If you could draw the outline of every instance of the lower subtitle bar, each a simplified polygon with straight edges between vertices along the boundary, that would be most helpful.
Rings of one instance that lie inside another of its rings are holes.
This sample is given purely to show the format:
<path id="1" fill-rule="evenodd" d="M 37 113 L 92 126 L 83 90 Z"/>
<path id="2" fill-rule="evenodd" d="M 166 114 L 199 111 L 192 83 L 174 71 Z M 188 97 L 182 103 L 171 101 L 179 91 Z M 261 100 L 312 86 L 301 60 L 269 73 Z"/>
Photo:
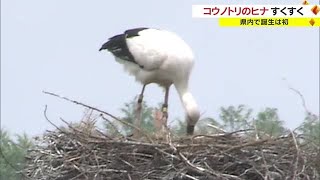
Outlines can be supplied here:
<path id="1" fill-rule="evenodd" d="M 219 18 L 219 26 L 224 27 L 319 27 L 320 25 L 320 18 L 270 18 L 264 17 L 266 18 Z"/>

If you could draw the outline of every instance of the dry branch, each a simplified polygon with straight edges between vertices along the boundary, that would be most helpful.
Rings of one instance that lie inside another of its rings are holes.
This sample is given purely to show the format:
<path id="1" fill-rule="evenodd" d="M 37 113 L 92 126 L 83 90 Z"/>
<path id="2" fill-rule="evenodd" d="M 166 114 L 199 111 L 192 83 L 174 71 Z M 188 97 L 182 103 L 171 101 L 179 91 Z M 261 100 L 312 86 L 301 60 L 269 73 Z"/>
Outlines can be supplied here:
<path id="1" fill-rule="evenodd" d="M 169 131 L 162 140 L 146 134 L 144 139 L 134 139 L 120 135 L 111 137 L 93 128 L 95 124 L 85 123 L 78 125 L 73 125 L 66 122 L 66 128 L 59 128 L 50 121 L 46 114 L 47 108 L 45 114 L 46 119 L 56 127 L 56 131 L 49 131 L 39 138 L 34 149 L 30 151 L 27 164 L 24 170 L 25 174 L 32 179 L 62 180 L 67 179 L 108 179 L 112 180 L 123 179 L 135 180 L 144 179 L 173 179 L 178 180 L 183 179 L 202 180 L 206 179 L 231 180 L 297 179 L 298 180 L 308 179 L 315 180 L 320 178 L 317 160 L 319 147 L 308 144 L 302 145 L 298 143 L 303 141 L 303 137 L 292 132 L 287 135 L 276 138 L 256 139 L 243 134 L 246 130 L 229 133 L 224 132 L 210 135 L 199 135 L 192 137 L 173 137 Z M 114 119 L 119 119 L 106 112 L 79 102 L 68 99 L 55 94 L 46 93 L 66 100 L 106 115 Z M 94 123 L 96 121 L 87 121 Z"/>
<path id="2" fill-rule="evenodd" d="M 121 136 L 112 138 L 86 130 L 90 125 L 83 123 L 82 126 L 78 126 L 69 124 L 63 130 L 49 131 L 41 138 L 40 137 L 35 148 L 30 151 L 27 165 L 24 171 L 25 174 L 32 179 L 137 179 L 205 179 L 256 180 L 268 178 L 281 179 L 318 179 L 319 175 L 316 169 L 310 162 L 314 161 L 312 154 L 317 151 L 306 151 L 297 143 L 299 136 L 290 135 L 279 138 L 256 140 L 248 139 L 239 133 L 230 134 L 225 136 L 193 138 L 191 137 L 183 137 L 172 139 L 169 141 L 160 141 L 155 138 L 153 142 L 125 139 Z"/>

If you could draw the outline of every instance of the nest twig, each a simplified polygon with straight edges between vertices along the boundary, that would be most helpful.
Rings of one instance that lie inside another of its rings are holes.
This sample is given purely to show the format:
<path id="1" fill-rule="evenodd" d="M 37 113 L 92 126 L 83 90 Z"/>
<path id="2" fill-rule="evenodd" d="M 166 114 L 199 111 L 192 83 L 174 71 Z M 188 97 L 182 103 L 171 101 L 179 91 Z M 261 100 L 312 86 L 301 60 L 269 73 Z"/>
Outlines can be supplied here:
<path id="1" fill-rule="evenodd" d="M 318 170 L 312 164 L 316 152 L 306 152 L 298 143 L 298 137 L 293 134 L 279 138 L 259 140 L 248 139 L 238 134 L 234 134 L 225 136 L 214 136 L 210 137 L 204 136 L 195 138 L 183 137 L 172 139 L 170 143 L 154 139 L 153 143 L 118 137 L 109 137 L 96 132 L 95 129 L 89 129 L 85 125 L 75 127 L 69 124 L 67 128 L 47 132 L 38 142 L 36 147 L 29 152 L 27 165 L 24 172 L 28 176 L 33 179 L 143 179 L 232 179 L 236 180 L 243 179 L 249 180 L 270 179 L 319 179 Z"/>
<path id="2" fill-rule="evenodd" d="M 121 135 L 120 130 L 116 130 L 118 135 L 111 136 L 98 130 L 95 125 L 95 121 L 81 122 L 77 126 L 64 121 L 67 126 L 62 128 L 54 125 L 47 117 L 45 108 L 45 118 L 56 127 L 56 131 L 47 131 L 42 137 L 38 139 L 34 148 L 29 151 L 26 166 L 22 173 L 32 179 L 58 180 L 71 179 L 108 179 L 112 180 L 123 179 L 135 180 L 144 179 L 183 179 L 200 180 L 204 179 L 225 180 L 265 180 L 269 179 L 280 180 L 284 179 L 311 180 L 320 179 L 319 147 L 306 141 L 303 136 L 292 132 L 285 136 L 274 138 L 259 139 L 243 134 L 248 129 L 229 133 L 225 132 L 215 135 L 198 135 L 191 137 L 175 137 L 168 131 L 164 138 L 146 134 L 144 138 L 135 139 Z M 118 119 L 110 114 L 82 103 L 51 94 L 108 116 L 118 121 Z"/>

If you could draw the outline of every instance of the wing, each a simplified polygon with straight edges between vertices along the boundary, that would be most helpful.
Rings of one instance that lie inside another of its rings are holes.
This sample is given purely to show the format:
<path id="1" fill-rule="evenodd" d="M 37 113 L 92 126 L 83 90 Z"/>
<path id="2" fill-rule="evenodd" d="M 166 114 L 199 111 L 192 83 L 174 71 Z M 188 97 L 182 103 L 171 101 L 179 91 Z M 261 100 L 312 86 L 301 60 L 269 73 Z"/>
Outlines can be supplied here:
<path id="1" fill-rule="evenodd" d="M 137 28 L 135 29 L 128 30 L 123 34 L 119 34 L 112 37 L 105 43 L 102 46 L 99 50 L 100 51 L 106 49 L 112 53 L 113 55 L 119 59 L 130 62 L 136 64 L 141 67 L 143 67 L 135 61 L 135 59 L 129 50 L 127 45 L 126 40 L 129 37 L 133 37 L 139 34 L 138 33 L 138 32 L 148 28 Z"/>
<path id="2" fill-rule="evenodd" d="M 129 50 L 134 58 L 135 62 L 140 65 L 143 69 L 149 71 L 157 69 L 161 66 L 168 56 L 168 52 L 166 46 L 166 38 L 161 30 L 143 28 L 145 29 L 135 29 L 129 30 L 125 32 L 126 36 L 126 43 Z"/>
<path id="3" fill-rule="evenodd" d="M 182 55 L 186 53 L 185 49 L 179 48 L 184 46 L 181 41 L 176 35 L 166 31 L 156 29 L 148 28 L 136 28 L 127 30 L 122 34 L 117 35 L 110 38 L 99 50 L 108 49 L 113 55 L 122 60 L 131 62 L 148 71 L 159 69 L 160 67 L 169 56 L 180 54 Z"/>

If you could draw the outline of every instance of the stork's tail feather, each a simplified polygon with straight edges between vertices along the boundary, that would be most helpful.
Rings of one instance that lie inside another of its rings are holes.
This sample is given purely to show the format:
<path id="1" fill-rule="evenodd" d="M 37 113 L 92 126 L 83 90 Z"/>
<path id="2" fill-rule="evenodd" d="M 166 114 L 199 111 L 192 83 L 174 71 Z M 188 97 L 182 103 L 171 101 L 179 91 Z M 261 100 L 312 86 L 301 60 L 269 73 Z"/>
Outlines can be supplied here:
<path id="1" fill-rule="evenodd" d="M 106 49 L 111 52 L 114 56 L 122 60 L 131 62 L 137 64 L 135 61 L 133 56 L 129 50 L 126 41 L 126 35 L 124 34 L 120 34 L 110 38 L 107 42 L 103 44 L 99 51 Z"/>
<path id="2" fill-rule="evenodd" d="M 99 51 L 107 49 L 108 50 L 112 52 L 113 52 L 118 49 L 121 49 L 126 46 L 125 41 L 125 36 L 124 34 L 120 34 L 115 36 L 114 36 L 110 38 L 109 39 L 106 43 L 104 43 L 100 49 L 99 50 Z"/>

